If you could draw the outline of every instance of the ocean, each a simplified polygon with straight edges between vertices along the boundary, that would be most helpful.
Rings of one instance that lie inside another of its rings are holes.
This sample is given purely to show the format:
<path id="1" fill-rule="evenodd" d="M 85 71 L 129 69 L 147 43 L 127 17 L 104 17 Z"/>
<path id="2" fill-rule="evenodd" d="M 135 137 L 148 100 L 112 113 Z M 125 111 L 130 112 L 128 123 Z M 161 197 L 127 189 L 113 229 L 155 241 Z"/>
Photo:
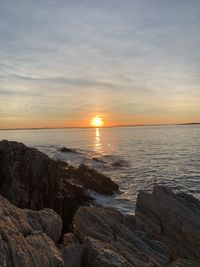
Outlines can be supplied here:
<path id="1" fill-rule="evenodd" d="M 53 158 L 63 160 L 75 166 L 77 166 L 82 163 L 86 164 L 100 172 L 104 173 L 120 185 L 120 192 L 112 196 L 104 196 L 91 192 L 87 192 L 95 198 L 97 203 L 116 208 L 124 213 L 130 214 L 134 214 L 137 195 L 139 190 L 144 190 L 151 192 L 155 184 L 170 186 L 174 191 L 178 192 L 182 191 L 190 194 L 199 199 L 200 199 L 200 125 L 178 125 L 176 126 L 145 126 L 135 127 L 95 128 L 81 129 L 77 128 L 71 129 L 52 129 L 30 130 L 0 130 L 0 140 L 6 139 L 20 141 L 27 145 L 38 149 Z M 73 149 L 72 152 L 63 153 L 58 150 L 63 146 Z"/>

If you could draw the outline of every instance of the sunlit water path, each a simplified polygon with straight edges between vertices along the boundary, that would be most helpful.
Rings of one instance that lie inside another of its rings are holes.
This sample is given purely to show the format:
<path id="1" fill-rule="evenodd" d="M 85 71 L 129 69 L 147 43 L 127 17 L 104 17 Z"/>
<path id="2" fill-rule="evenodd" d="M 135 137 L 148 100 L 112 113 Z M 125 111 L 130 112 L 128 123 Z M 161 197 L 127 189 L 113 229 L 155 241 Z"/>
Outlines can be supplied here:
<path id="1" fill-rule="evenodd" d="M 137 127 L 86 129 L 61 129 L 39 130 L 26 130 L 0 131 L 0 140 L 4 139 L 21 141 L 27 145 L 37 148 L 52 157 L 61 159 L 75 165 L 85 163 L 106 174 L 118 183 L 120 186 L 121 193 L 111 197 L 106 197 L 95 195 L 97 201 L 106 205 L 115 207 L 124 212 L 133 213 L 135 209 L 135 203 L 138 190 L 143 189 L 151 191 L 154 184 L 169 185 L 173 190 L 187 192 L 200 199 L 200 125 L 192 126 L 177 126 Z M 63 146 L 75 149 L 79 153 L 62 153 L 57 150 Z"/>

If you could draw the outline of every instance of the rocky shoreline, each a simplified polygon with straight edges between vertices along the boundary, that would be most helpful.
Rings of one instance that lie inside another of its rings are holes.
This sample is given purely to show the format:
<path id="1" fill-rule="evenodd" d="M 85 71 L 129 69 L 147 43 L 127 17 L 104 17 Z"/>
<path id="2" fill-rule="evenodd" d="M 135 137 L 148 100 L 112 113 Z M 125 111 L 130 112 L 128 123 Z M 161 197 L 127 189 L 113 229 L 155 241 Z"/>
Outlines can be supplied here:
<path id="1" fill-rule="evenodd" d="M 21 143 L 3 140 L 0 144 L 0 266 L 26 267 L 30 266 L 37 267 L 53 266 L 78 267 L 120 267 L 143 266 L 196 267 L 200 266 L 200 202 L 191 196 L 183 193 L 175 194 L 167 187 L 155 186 L 151 195 L 141 191 L 138 195 L 135 216 L 124 215 L 113 209 L 95 205 L 94 201 L 87 193 L 87 189 L 103 194 L 109 195 L 119 191 L 118 185 L 109 178 L 84 165 L 75 168 L 61 161 L 55 161 L 36 149 L 28 147 Z"/>

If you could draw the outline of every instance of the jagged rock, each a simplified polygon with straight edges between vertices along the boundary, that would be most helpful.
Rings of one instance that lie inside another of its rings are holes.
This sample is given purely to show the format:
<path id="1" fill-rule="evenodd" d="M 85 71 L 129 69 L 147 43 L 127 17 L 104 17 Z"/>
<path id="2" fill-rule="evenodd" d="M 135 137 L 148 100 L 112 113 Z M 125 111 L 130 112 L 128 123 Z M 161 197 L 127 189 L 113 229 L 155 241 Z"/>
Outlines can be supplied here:
<path id="1" fill-rule="evenodd" d="M 169 189 L 165 187 L 155 186 L 152 195 L 141 191 L 138 196 L 137 203 L 136 216 L 123 215 L 117 211 L 112 209 L 100 207 L 80 207 L 74 218 L 75 235 L 79 237 L 84 248 L 83 253 L 83 266 L 91 267 L 106 266 L 114 267 L 123 266 L 127 267 L 132 266 L 158 266 L 183 267 L 200 266 L 200 202 L 192 197 L 183 193 L 175 194 Z"/>
<path id="2" fill-rule="evenodd" d="M 181 259 L 176 260 L 178 261 L 172 262 L 172 263 L 167 266 L 169 267 L 200 267 L 200 260 L 195 260 L 183 258 Z"/>
<path id="3" fill-rule="evenodd" d="M 65 265 L 65 267 L 81 267 L 82 262 L 82 258 L 83 250 L 82 246 L 78 240 L 72 233 L 67 233 L 69 234 L 65 234 L 63 238 L 64 239 L 63 242 L 62 249 L 61 249 Z"/>
<path id="4" fill-rule="evenodd" d="M 49 209 L 45 208 L 45 209 L 38 211 L 36 211 L 25 209 L 23 211 L 27 218 L 30 225 L 33 227 L 34 231 L 39 232 L 45 232 L 50 238 L 56 242 L 60 239 L 61 235 L 62 227 L 62 221 L 60 216 L 58 216 L 58 214 L 51 209 Z"/>
<path id="5" fill-rule="evenodd" d="M 17 206 L 23 207 L 27 207 L 33 209 L 40 209 L 44 207 L 48 207 L 52 208 L 58 191 L 59 185 L 59 181 L 56 179 L 59 175 L 60 169 L 60 165 L 56 161 L 52 160 L 47 156 L 36 149 L 26 147 L 24 144 L 16 142 L 0 141 L 0 193 L 8 199 Z"/>
<path id="6" fill-rule="evenodd" d="M 54 208 L 53 208 L 57 213 L 61 215 L 63 222 L 63 233 L 67 232 L 65 231 L 67 230 L 71 230 L 71 223 L 75 213 L 81 204 L 82 205 L 83 205 L 91 201 L 92 199 L 85 194 L 83 190 L 79 187 L 71 184 L 66 180 L 64 178 L 60 184 L 63 184 L 58 193 L 54 204 Z"/>
<path id="7" fill-rule="evenodd" d="M 35 210 L 39 210 L 45 208 L 52 208 L 62 216 L 65 228 L 70 224 L 74 214 L 80 205 L 85 204 L 90 199 L 80 187 L 71 184 L 64 179 L 68 172 L 67 170 L 68 164 L 51 159 L 46 155 L 36 149 L 27 147 L 23 143 L 7 141 L 5 140 L 0 142 L 0 194 L 9 200 L 18 207 L 25 208 L 29 208 Z"/>
<path id="8" fill-rule="evenodd" d="M 85 239 L 84 246 L 84 261 L 83 266 L 92 267 L 132 267 L 135 265 L 130 264 L 123 255 L 121 255 L 117 249 L 113 246 L 110 244 L 90 237 L 86 237 Z"/>
<path id="9" fill-rule="evenodd" d="M 123 215 L 117 211 L 112 209 L 100 207 L 80 207 L 74 218 L 75 235 L 78 236 L 83 244 L 84 248 L 83 260 L 84 266 L 91 267 L 99 267 L 97 266 L 106 267 L 115 267 L 122 266 L 126 267 L 133 266 L 166 266 L 169 262 L 169 255 L 166 246 L 160 242 L 148 239 L 146 235 L 137 230 L 134 226 L 134 220 L 132 220 L 128 217 Z"/>
<path id="10" fill-rule="evenodd" d="M 82 187 L 88 188 L 100 193 L 111 194 L 118 190 L 118 185 L 109 178 L 84 165 L 80 165 L 78 169 L 67 165 L 69 164 L 59 161 L 55 161 L 36 149 L 27 147 L 22 143 L 4 140 L 0 142 L 0 193 L 18 207 L 39 210 L 43 208 L 52 208 L 61 215 L 64 223 L 64 231 L 69 226 L 75 213 L 79 206 L 91 201 L 90 197 L 86 195 Z"/>
<path id="11" fill-rule="evenodd" d="M 37 212 L 20 209 L 14 206 L 8 201 L 1 196 L 0 197 L 0 267 L 29 267 L 27 266 L 35 267 L 45 267 L 53 266 L 58 267 L 65 266 L 61 254 L 58 250 L 54 242 L 50 238 L 57 240 L 61 232 L 62 224 L 61 219 L 54 211 L 47 209 Z M 54 232 L 57 228 L 57 234 Z"/>
<path id="12" fill-rule="evenodd" d="M 75 180 L 85 187 L 94 191 L 98 193 L 110 195 L 111 194 L 118 191 L 119 189 L 118 185 L 109 178 L 106 176 L 102 174 L 97 172 L 96 170 L 92 169 L 87 166 L 83 164 L 81 164 L 78 169 L 71 166 L 68 169 L 68 175 Z"/>
<path id="13" fill-rule="evenodd" d="M 171 257 L 175 259 L 180 257 L 185 258 L 200 258 L 200 202 L 191 196 L 182 193 L 180 194 L 175 194 L 168 188 L 160 186 L 155 186 L 152 194 L 141 192 L 139 193 L 136 206 L 136 226 L 141 229 L 144 230 L 152 237 L 162 241 L 169 246 Z"/>

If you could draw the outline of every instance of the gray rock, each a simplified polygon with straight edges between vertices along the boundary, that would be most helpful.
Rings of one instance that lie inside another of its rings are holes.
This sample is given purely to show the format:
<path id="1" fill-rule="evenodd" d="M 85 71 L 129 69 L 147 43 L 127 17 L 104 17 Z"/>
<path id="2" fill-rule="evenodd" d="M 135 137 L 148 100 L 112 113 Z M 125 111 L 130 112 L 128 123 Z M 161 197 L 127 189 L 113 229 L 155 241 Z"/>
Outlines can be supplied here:
<path id="1" fill-rule="evenodd" d="M 51 208 L 61 215 L 64 226 L 64 230 L 68 230 L 74 215 L 79 206 L 91 201 L 92 200 L 85 192 L 83 188 L 90 189 L 103 194 L 111 194 L 118 190 L 118 185 L 109 178 L 84 165 L 80 165 L 79 168 L 75 168 L 62 161 L 55 161 L 36 149 L 28 147 L 21 143 L 3 140 L 5 141 L 0 141 L 0 194 L 2 195 L 18 207 L 23 208 L 27 208 L 35 210 L 39 210 L 45 208 Z"/>
<path id="2" fill-rule="evenodd" d="M 56 242 L 60 239 L 61 235 L 62 227 L 62 222 L 61 217 L 56 214 L 52 209 L 47 209 L 47 208 L 40 211 L 36 211 L 25 209 L 23 211 L 27 218 L 30 225 L 31 225 L 35 232 L 45 232 L 50 238 Z"/>
<path id="3" fill-rule="evenodd" d="M 67 164 L 63 162 L 51 159 L 46 155 L 36 149 L 27 147 L 22 143 L 4 140 L 0 142 L 0 194 L 2 195 L 18 207 L 23 208 L 27 208 L 35 210 L 39 210 L 45 208 L 51 208 L 61 215 L 64 223 L 64 229 L 66 229 L 71 222 L 74 215 L 79 206 L 85 203 L 91 199 L 84 193 L 83 189 L 70 183 L 70 181 L 64 178 L 68 176 Z"/>
<path id="4" fill-rule="evenodd" d="M 168 267 L 200 267 L 200 260 L 189 259 L 185 258 L 186 259 L 182 258 L 180 259 L 179 259 L 175 261 L 168 265 Z"/>
<path id="5" fill-rule="evenodd" d="M 92 169 L 87 166 L 83 164 L 81 164 L 78 169 L 71 166 L 68 169 L 68 175 L 78 182 L 83 186 L 88 189 L 90 189 L 98 193 L 103 194 L 110 195 L 118 191 L 119 189 L 118 185 L 114 182 L 108 177 L 102 174 L 97 172 L 96 170 Z"/>
<path id="6" fill-rule="evenodd" d="M 72 233 L 67 233 L 69 234 L 65 234 L 63 238 L 64 238 L 63 244 L 61 249 L 65 265 L 65 267 L 81 267 L 82 262 L 82 258 L 83 250 L 82 246 L 78 240 Z"/>
<path id="7" fill-rule="evenodd" d="M 124 256 L 119 253 L 115 247 L 110 244 L 90 237 L 86 237 L 85 239 L 84 246 L 84 261 L 83 265 L 89 267 L 129 267 L 136 266 L 129 263 Z"/>
<path id="8" fill-rule="evenodd" d="M 61 254 L 58 250 L 54 242 L 49 238 L 54 236 L 56 240 L 61 232 L 62 223 L 60 217 L 55 212 L 48 210 L 38 212 L 34 212 L 33 219 L 32 221 L 32 211 L 24 210 L 18 208 L 14 206 L 8 201 L 1 196 L 0 197 L 0 267 L 36 267 L 65 266 Z M 54 232 L 57 226 L 57 237 Z M 50 232 L 52 228 L 53 232 Z"/>
<path id="9" fill-rule="evenodd" d="M 100 207 L 80 207 L 74 218 L 75 235 L 80 239 L 84 247 L 83 258 L 83 266 L 91 267 L 106 266 L 114 267 L 123 266 L 127 267 L 132 266 L 159 266 L 182 267 L 200 266 L 200 226 L 200 202 L 187 194 L 174 194 L 169 188 L 156 186 L 151 194 L 140 192 L 138 196 L 136 213 L 135 217 L 133 216 L 123 215 L 117 211 L 112 209 Z"/>
<path id="10" fill-rule="evenodd" d="M 185 258 L 200 258 L 200 202 L 191 196 L 184 194 L 175 194 L 168 188 L 159 186 L 155 186 L 152 195 L 141 191 L 138 196 L 136 208 L 136 226 L 149 234 L 150 236 L 163 242 L 169 246 L 171 257 L 175 259 L 180 257 Z"/>
<path id="11" fill-rule="evenodd" d="M 79 237 L 84 247 L 84 266 L 92 267 L 97 266 L 106 267 L 110 266 L 114 267 L 121 266 L 166 266 L 169 262 L 169 255 L 166 246 L 160 242 L 148 239 L 144 232 L 143 234 L 134 227 L 134 223 L 132 226 L 130 221 L 135 222 L 128 217 L 127 217 L 112 209 L 100 207 L 80 207 L 74 218 L 75 235 Z"/>

